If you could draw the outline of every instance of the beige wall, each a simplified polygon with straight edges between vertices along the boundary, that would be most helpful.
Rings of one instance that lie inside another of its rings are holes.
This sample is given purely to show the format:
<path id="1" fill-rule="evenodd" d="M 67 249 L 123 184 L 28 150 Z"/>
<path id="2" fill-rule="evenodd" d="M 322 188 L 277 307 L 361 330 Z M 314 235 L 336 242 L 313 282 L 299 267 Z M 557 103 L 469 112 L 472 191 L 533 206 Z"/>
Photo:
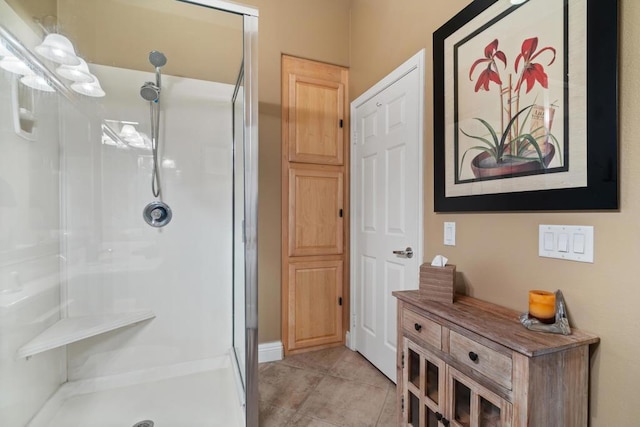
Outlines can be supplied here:
<path id="1" fill-rule="evenodd" d="M 536 288 L 564 290 L 573 326 L 599 334 L 601 342 L 594 352 L 592 360 L 591 426 L 637 426 L 640 415 L 637 395 L 640 382 L 640 364 L 635 360 L 640 351 L 640 317 L 638 312 L 640 265 L 640 169 L 634 162 L 640 162 L 640 145 L 634 140 L 640 132 L 640 98 L 640 59 L 637 53 L 637 42 L 640 38 L 640 1 L 621 0 L 620 111 L 621 212 L 567 213 L 433 214 L 433 141 L 432 74 L 430 65 L 432 32 L 470 2 L 466 0 L 404 0 L 401 11 L 394 0 L 352 0 L 351 95 L 352 100 L 419 49 L 425 46 L 427 53 L 425 132 L 425 260 L 439 253 L 445 254 L 462 274 L 469 294 L 522 311 L 527 310 L 527 290 Z M 595 264 L 586 264 L 537 257 L 538 224 L 595 225 Z M 457 247 L 444 247 L 443 242 L 443 221 L 455 221 L 457 225 Z"/>
<path id="2" fill-rule="evenodd" d="M 170 75 L 235 84 L 242 61 L 243 44 L 242 20 L 240 16 L 173 0 L 58 0 L 58 18 L 61 32 L 69 37 L 74 42 L 77 52 L 88 62 L 143 71 L 153 71 L 153 67 L 149 64 L 148 55 L 151 50 L 159 50 L 167 56 L 167 63 L 162 72 Z"/>
<path id="3" fill-rule="evenodd" d="M 281 334 L 281 292 L 281 107 L 280 62 L 282 53 L 345 66 L 349 66 L 349 0 L 249 0 L 244 2 L 259 7 L 259 151 L 259 332 L 259 342 L 279 341 Z"/>
<path id="4" fill-rule="evenodd" d="M 38 20 L 40 23 L 48 25 L 54 23 L 57 9 L 57 0 L 5 0 L 8 5 L 22 18 L 24 22 L 38 34 L 41 34 L 41 28 L 36 24 L 35 20 Z"/>
<path id="5" fill-rule="evenodd" d="M 74 45 L 77 54 L 88 62 L 143 71 L 153 71 L 147 56 L 152 49 L 162 51 L 168 60 L 162 72 L 169 75 L 235 84 L 242 61 L 243 48 L 242 17 L 237 15 L 174 0 L 7 0 L 8 4 L 39 34 L 43 32 L 33 21 L 33 16 L 48 25 L 58 24 L 57 31 L 69 37 Z M 44 20 L 51 15 L 58 18 Z M 57 30 L 50 25 L 49 30 Z"/>

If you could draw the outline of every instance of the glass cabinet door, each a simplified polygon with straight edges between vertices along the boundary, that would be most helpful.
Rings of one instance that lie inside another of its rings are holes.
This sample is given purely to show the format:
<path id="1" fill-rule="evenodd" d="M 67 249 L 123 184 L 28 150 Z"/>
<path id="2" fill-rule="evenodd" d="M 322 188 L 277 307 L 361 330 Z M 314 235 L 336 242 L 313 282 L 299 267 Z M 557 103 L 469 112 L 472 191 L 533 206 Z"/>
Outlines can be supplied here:
<path id="1" fill-rule="evenodd" d="M 479 427 L 496 427 L 501 426 L 501 410 L 500 408 L 484 398 L 485 397 L 480 396 L 480 408 Z"/>
<path id="2" fill-rule="evenodd" d="M 408 367 L 408 377 L 409 383 L 418 389 L 420 389 L 420 366 L 421 356 L 417 352 L 410 348 L 409 347 L 406 353 L 408 355 L 407 359 Z"/>
<path id="3" fill-rule="evenodd" d="M 439 427 L 439 421 L 443 418 L 442 409 L 444 404 L 445 366 L 443 362 L 429 352 L 405 339 L 404 352 L 405 356 L 404 375 L 407 390 L 405 396 L 405 410 L 407 425 L 425 427 Z"/>
<path id="4" fill-rule="evenodd" d="M 425 420 L 424 427 L 439 427 L 439 421 L 442 420 L 442 416 L 440 413 L 432 411 L 429 407 L 425 407 Z"/>
<path id="5" fill-rule="evenodd" d="M 448 377 L 449 397 L 451 400 L 451 424 L 456 427 L 468 427 L 472 426 L 485 427 L 504 427 L 511 426 L 512 405 L 492 392 L 486 389 L 453 368 L 448 366 Z"/>
<path id="6" fill-rule="evenodd" d="M 420 427 L 420 403 L 419 399 L 416 395 L 409 391 L 408 406 L 406 409 L 407 415 L 408 413 L 407 425 L 414 427 Z"/>
<path id="7" fill-rule="evenodd" d="M 470 427 L 471 423 L 471 390 L 461 382 L 454 378 L 453 381 L 453 420 L 459 425 L 463 427 Z"/>
<path id="8" fill-rule="evenodd" d="M 440 370 L 439 366 L 435 363 L 430 360 L 425 358 L 425 369 L 426 373 L 425 384 L 425 397 L 435 405 L 438 406 L 439 402 L 440 378 L 439 379 Z"/>

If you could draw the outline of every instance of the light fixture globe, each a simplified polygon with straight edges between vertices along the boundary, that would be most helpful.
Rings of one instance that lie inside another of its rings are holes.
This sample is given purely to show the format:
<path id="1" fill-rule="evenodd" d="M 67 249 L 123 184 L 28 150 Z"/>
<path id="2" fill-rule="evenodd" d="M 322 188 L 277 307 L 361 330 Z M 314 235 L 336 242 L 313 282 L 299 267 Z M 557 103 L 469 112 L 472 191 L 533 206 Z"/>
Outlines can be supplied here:
<path id="1" fill-rule="evenodd" d="M 94 78 L 90 72 L 87 63 L 83 59 L 79 58 L 80 60 L 80 64 L 75 66 L 71 65 L 61 65 L 56 69 L 56 73 L 60 76 L 68 80 L 80 83 L 87 83 L 93 81 Z"/>
<path id="2" fill-rule="evenodd" d="M 24 76 L 20 80 L 21 83 L 33 89 L 45 92 L 56 92 L 43 77 L 33 74 Z"/>
<path id="3" fill-rule="evenodd" d="M 39 46 L 35 47 L 36 52 L 45 58 L 60 64 L 67 65 L 80 65 L 80 59 L 76 56 L 74 47 L 69 39 L 62 35 L 54 33 L 47 35 L 44 40 Z"/>
<path id="4" fill-rule="evenodd" d="M 34 71 L 29 68 L 23 61 L 12 55 L 10 56 L 4 56 L 0 61 L 0 68 L 15 74 L 26 76 L 27 75 L 33 75 Z"/>
<path id="5" fill-rule="evenodd" d="M 98 80 L 95 76 L 91 75 L 93 80 L 89 82 L 80 83 L 78 82 L 71 84 L 71 89 L 80 94 L 91 97 L 103 97 L 106 95 L 100 84 Z"/>

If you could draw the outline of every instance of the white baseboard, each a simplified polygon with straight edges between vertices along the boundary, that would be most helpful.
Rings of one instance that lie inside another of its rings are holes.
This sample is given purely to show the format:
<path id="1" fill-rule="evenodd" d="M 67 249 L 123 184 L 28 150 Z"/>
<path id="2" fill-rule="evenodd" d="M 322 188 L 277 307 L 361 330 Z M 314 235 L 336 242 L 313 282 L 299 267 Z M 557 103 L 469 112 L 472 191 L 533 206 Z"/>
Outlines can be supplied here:
<path id="1" fill-rule="evenodd" d="M 258 349 L 258 362 L 262 363 L 283 360 L 283 345 L 281 341 L 276 342 L 271 342 L 259 344 Z"/>

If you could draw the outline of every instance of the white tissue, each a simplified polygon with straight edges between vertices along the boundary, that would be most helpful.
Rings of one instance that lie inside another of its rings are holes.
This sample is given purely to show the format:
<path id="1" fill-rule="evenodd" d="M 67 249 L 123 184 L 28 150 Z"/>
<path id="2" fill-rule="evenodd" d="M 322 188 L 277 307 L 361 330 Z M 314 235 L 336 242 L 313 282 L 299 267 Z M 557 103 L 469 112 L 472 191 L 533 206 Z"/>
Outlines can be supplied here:
<path id="1" fill-rule="evenodd" d="M 447 258 L 441 255 L 436 255 L 432 261 L 431 264 L 431 266 L 439 267 L 443 267 L 447 265 L 446 264 L 448 260 Z"/>

